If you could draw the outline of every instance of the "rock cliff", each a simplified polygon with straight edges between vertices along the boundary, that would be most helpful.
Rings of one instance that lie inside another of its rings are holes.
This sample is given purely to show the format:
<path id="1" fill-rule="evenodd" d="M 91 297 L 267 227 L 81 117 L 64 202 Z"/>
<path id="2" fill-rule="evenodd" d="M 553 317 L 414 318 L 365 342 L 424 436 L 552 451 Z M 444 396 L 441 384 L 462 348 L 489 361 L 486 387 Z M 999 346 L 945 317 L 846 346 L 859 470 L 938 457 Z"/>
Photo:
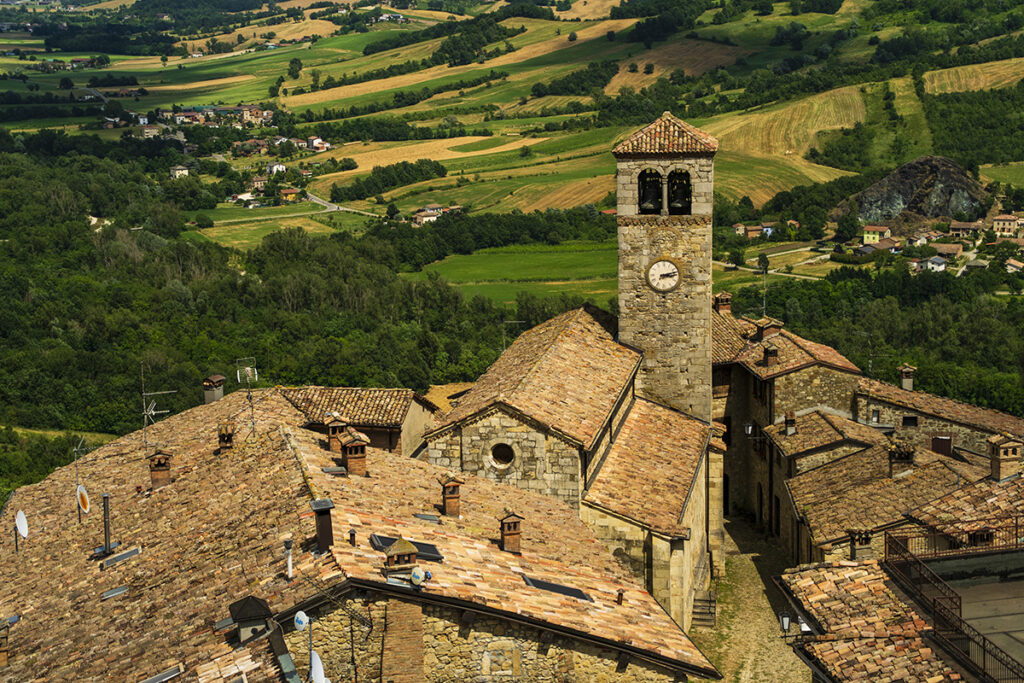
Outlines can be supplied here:
<path id="1" fill-rule="evenodd" d="M 951 218 L 962 212 L 971 220 L 985 213 L 987 195 L 982 186 L 968 175 L 966 171 L 948 158 L 936 156 L 925 156 L 908 163 L 851 198 L 857 205 L 859 218 L 866 223 L 889 222 L 912 223 L 927 218 Z M 848 201 L 840 205 L 840 213 L 846 213 L 851 209 Z"/>

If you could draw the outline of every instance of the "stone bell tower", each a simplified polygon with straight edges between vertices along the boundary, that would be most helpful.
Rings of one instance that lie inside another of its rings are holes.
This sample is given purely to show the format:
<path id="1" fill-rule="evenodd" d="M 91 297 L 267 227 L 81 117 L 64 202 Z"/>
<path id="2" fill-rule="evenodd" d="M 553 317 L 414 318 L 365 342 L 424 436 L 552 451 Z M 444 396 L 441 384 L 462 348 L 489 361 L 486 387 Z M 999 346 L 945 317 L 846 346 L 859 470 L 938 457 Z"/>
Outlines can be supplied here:
<path id="1" fill-rule="evenodd" d="M 645 354 L 638 384 L 642 395 L 704 420 L 711 420 L 711 281 L 713 158 L 719 144 L 715 138 L 666 112 L 662 116 L 618 145 L 613 151 L 617 164 L 618 266 L 619 337 L 622 342 L 640 348 Z"/>

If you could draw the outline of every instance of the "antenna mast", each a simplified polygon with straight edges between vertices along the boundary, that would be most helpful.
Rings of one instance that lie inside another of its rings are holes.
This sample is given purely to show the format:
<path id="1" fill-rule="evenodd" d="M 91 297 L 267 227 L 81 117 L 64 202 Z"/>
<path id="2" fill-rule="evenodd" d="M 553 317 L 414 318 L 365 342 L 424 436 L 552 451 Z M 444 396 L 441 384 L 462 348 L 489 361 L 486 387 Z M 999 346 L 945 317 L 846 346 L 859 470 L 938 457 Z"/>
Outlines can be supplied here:
<path id="1" fill-rule="evenodd" d="M 149 424 L 155 424 L 157 415 L 166 414 L 170 410 L 156 410 L 156 401 L 150 401 L 147 406 L 147 399 L 152 396 L 162 395 L 176 393 L 176 390 L 167 390 L 163 391 L 147 392 L 145 387 L 144 368 L 144 364 L 140 362 L 140 372 L 141 398 L 143 425 L 142 424 L 144 450 L 143 455 L 148 455 L 149 449 L 149 445 L 147 428 Z"/>
<path id="2" fill-rule="evenodd" d="M 78 501 L 78 494 L 77 494 L 80 484 L 79 478 L 78 461 L 79 455 L 84 449 L 84 437 L 80 437 L 78 444 L 74 446 L 73 450 L 75 467 L 76 485 L 76 506 L 78 514 L 78 520 L 80 524 L 82 520 L 81 515 L 81 507 Z"/>
<path id="3" fill-rule="evenodd" d="M 236 379 L 240 384 L 244 379 L 247 392 L 246 396 L 250 409 L 250 433 L 249 438 L 254 438 L 256 433 L 255 420 L 255 413 L 252 389 L 252 382 L 258 381 L 258 372 L 255 361 L 255 357 L 248 357 L 236 359 Z"/>

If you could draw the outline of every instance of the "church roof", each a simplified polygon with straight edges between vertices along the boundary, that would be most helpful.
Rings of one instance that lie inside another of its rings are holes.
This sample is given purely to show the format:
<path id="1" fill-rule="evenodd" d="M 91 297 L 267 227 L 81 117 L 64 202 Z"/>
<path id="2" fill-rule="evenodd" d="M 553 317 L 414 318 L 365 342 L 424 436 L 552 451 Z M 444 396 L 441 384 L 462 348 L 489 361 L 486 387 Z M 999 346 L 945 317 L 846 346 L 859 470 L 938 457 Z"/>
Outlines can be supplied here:
<path id="1" fill-rule="evenodd" d="M 585 305 L 551 319 L 525 332 L 498 358 L 445 418 L 434 434 L 499 403 L 504 404 L 566 435 L 588 448 L 597 438 L 609 414 L 638 367 L 641 357 L 640 352 L 616 342 L 611 333 L 597 317 L 603 317 L 598 309 Z"/>
<path id="2" fill-rule="evenodd" d="M 676 534 L 682 529 L 681 519 L 692 484 L 709 438 L 710 425 L 690 416 L 653 402 L 638 398 L 630 410 L 612 447 L 603 462 L 598 464 L 598 471 L 586 494 L 585 501 L 602 507 L 640 522 L 661 533 Z"/>
<path id="3" fill-rule="evenodd" d="M 416 400 L 433 412 L 437 407 L 410 389 L 396 388 L 328 387 L 309 386 L 284 390 L 283 395 L 313 423 L 324 423 L 334 413 L 338 413 L 343 420 L 358 426 L 393 428 L 401 427 L 412 403 Z"/>
<path id="4" fill-rule="evenodd" d="M 711 135 L 685 122 L 666 111 L 657 120 L 635 133 L 613 149 L 614 156 L 638 156 L 692 154 L 714 154 L 718 148 L 718 140 Z"/>

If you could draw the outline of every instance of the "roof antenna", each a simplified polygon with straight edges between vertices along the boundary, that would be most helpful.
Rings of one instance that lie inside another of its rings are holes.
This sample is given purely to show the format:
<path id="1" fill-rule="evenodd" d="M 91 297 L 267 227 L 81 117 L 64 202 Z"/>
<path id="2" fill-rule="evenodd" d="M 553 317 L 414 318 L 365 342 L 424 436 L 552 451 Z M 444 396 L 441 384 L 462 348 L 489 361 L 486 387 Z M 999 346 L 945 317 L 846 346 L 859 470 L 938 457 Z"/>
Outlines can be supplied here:
<path id="1" fill-rule="evenodd" d="M 254 405 L 252 391 L 252 382 L 258 381 L 258 372 L 255 361 L 255 357 L 248 357 L 236 359 L 236 379 L 240 385 L 244 378 L 247 392 L 246 396 L 250 409 L 250 438 L 254 438 L 256 433 Z"/>
<path id="2" fill-rule="evenodd" d="M 15 549 L 16 553 L 19 552 L 19 544 L 18 537 L 27 538 L 28 534 L 28 528 L 26 516 L 23 511 L 18 510 L 15 519 Z"/>
<path id="3" fill-rule="evenodd" d="M 144 364 L 140 362 L 140 380 L 143 423 L 142 431 L 143 431 L 144 456 L 148 455 L 149 445 L 147 428 L 149 424 L 155 424 L 157 415 L 164 414 L 170 412 L 169 410 L 156 410 L 156 401 L 150 401 L 147 406 L 147 399 L 152 396 L 177 393 L 177 390 L 170 390 L 150 392 L 146 392 L 144 374 Z"/>

